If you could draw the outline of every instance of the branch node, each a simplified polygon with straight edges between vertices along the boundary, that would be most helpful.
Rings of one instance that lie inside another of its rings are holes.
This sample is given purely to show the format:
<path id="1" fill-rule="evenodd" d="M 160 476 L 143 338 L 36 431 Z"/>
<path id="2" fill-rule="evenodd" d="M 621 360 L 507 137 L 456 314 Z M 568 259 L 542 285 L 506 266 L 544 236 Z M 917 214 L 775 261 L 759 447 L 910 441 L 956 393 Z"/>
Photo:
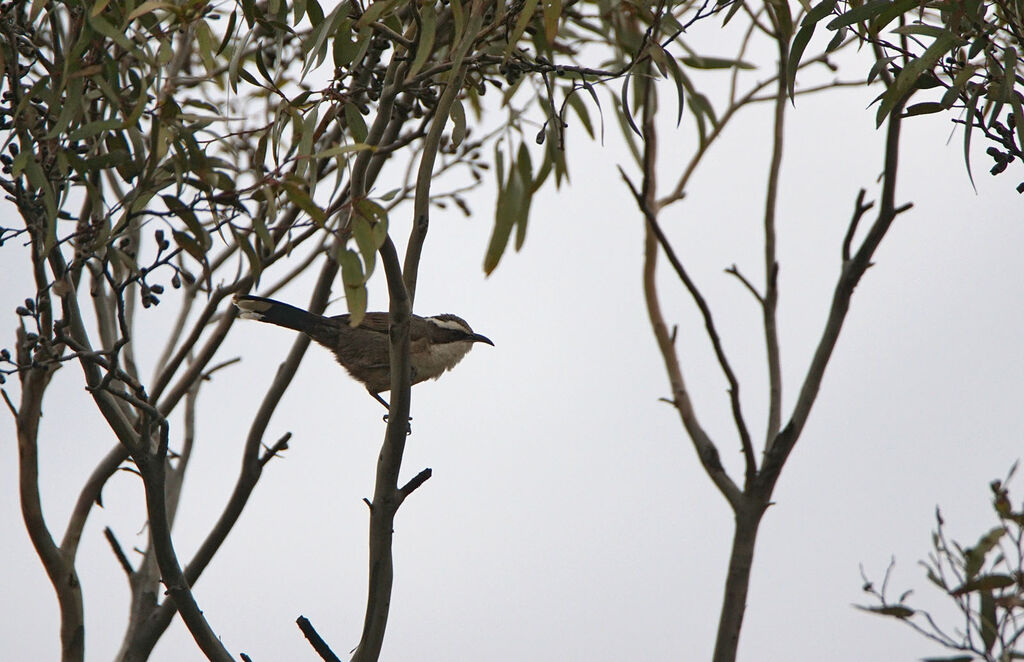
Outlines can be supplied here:
<path id="1" fill-rule="evenodd" d="M 279 457 L 279 453 L 289 448 L 288 443 L 292 435 L 292 432 L 287 432 L 274 444 L 266 449 L 265 453 L 260 457 L 258 461 L 261 468 L 267 464 L 273 457 Z"/>
<path id="2" fill-rule="evenodd" d="M 432 469 L 428 467 L 424 469 L 415 476 L 398 491 L 399 504 L 432 476 Z"/>
<path id="3" fill-rule="evenodd" d="M 850 260 L 851 248 L 852 242 L 858 225 L 864 214 L 874 206 L 874 201 L 866 203 L 864 201 L 866 190 L 861 188 L 858 193 L 853 214 L 846 234 L 842 246 L 842 259 L 844 264 Z"/>
<path id="4" fill-rule="evenodd" d="M 762 307 L 766 304 L 765 299 L 757 290 L 749 280 L 739 272 L 737 265 L 733 264 L 729 268 L 725 269 L 725 272 L 734 276 L 739 280 L 754 297 Z M 777 274 L 777 262 L 773 271 L 773 280 L 775 274 Z"/>

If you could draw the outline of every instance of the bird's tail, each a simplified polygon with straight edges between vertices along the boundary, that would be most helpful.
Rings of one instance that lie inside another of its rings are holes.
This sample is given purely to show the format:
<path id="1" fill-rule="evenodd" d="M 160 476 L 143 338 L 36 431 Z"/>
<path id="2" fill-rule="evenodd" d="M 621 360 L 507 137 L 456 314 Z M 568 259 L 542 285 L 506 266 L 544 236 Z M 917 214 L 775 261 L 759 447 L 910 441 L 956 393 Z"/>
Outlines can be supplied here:
<path id="1" fill-rule="evenodd" d="M 308 333 L 322 317 L 288 304 L 271 299 L 248 295 L 239 295 L 234 298 L 234 304 L 239 310 L 239 317 L 246 319 L 253 319 L 295 330 Z"/>

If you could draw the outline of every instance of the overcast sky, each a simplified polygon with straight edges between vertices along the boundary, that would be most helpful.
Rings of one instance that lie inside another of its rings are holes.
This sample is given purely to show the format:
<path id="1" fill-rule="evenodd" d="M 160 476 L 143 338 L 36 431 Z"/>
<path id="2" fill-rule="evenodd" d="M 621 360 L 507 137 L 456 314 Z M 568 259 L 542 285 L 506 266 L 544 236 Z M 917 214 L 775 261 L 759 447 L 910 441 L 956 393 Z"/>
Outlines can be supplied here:
<path id="1" fill-rule="evenodd" d="M 406 448 L 404 479 L 429 466 L 435 475 L 404 504 L 396 521 L 394 598 L 382 660 L 419 661 L 703 660 L 713 647 L 732 529 L 731 512 L 702 471 L 667 397 L 668 385 L 643 306 L 640 274 L 643 224 L 614 167 L 626 161 L 611 123 L 605 145 L 590 142 L 575 127 L 570 146 L 572 186 L 544 189 L 534 201 L 527 244 L 486 279 L 480 270 L 492 223 L 490 184 L 474 196 L 472 220 L 453 210 L 434 214 L 420 274 L 417 313 L 459 313 L 497 346 L 478 345 L 453 373 L 413 391 L 414 432 Z M 911 660 L 942 652 L 895 623 L 852 609 L 862 598 L 859 564 L 876 580 L 895 556 L 892 596 L 914 587 L 913 604 L 947 613 L 915 562 L 927 554 L 936 505 L 941 505 L 952 535 L 970 545 L 991 523 L 987 482 L 1003 475 L 1023 449 L 1024 355 L 1019 344 L 1024 327 L 1024 221 L 1015 187 L 1020 168 L 992 179 L 982 149 L 975 150 L 976 195 L 964 171 L 960 138 L 943 117 L 907 121 L 897 201 L 916 205 L 898 219 L 857 291 L 820 395 L 761 527 L 739 659 L 745 662 Z M 356 646 L 365 607 L 367 498 L 384 429 L 380 407 L 318 347 L 313 347 L 271 423 L 268 440 L 292 431 L 291 450 L 269 464 L 239 524 L 195 588 L 199 604 L 229 650 L 260 661 L 316 659 L 293 622 L 305 614 L 340 655 Z M 858 89 L 799 102 L 789 120 L 779 218 L 780 322 L 786 415 L 823 325 L 839 264 L 840 245 L 860 186 L 875 199 L 883 133 L 873 127 L 872 90 Z M 690 184 L 688 197 L 662 218 L 667 232 L 709 301 L 742 384 L 748 423 L 763 431 L 766 379 L 758 309 L 738 281 L 722 271 L 734 263 L 757 284 L 762 280 L 761 218 L 768 148 L 765 108 L 740 117 Z M 236 476 L 244 435 L 259 399 L 294 339 L 288 330 L 240 322 L 223 356 L 243 359 L 203 386 L 197 444 L 174 534 L 180 558 L 188 559 L 218 516 Z M 0 434 L 0 586 L 0 648 L 9 660 L 46 660 L 58 657 L 56 599 L 19 520 L 13 423 L 7 419 Z M 85 531 L 78 563 L 86 602 L 87 660 L 109 660 L 118 649 L 127 614 L 127 583 L 101 532 L 111 525 L 126 547 L 144 544 L 143 494 L 137 478 L 122 472 L 110 482 Z M 41 454 L 43 504 L 52 529 L 62 530 L 78 488 L 114 439 L 92 408 L 75 365 L 58 373 L 44 403 Z M 678 323 L 680 356 L 697 411 L 737 481 L 742 468 L 725 389 L 692 303 L 667 269 L 659 284 L 667 320 Z M 13 347 L 14 306 L 31 294 L 21 254 L 3 247 L 0 346 Z M 199 660 L 199 653 L 177 620 L 155 650 L 157 661 Z M 662 136 L 664 186 L 693 142 L 686 121 L 679 132 Z M 137 353 L 159 344 L 169 310 L 157 311 Z M 310 278 L 277 295 L 300 306 L 309 300 Z M 379 279 L 371 291 L 371 309 L 387 305 Z M 409 227 L 401 212 L 391 219 L 397 238 Z"/>

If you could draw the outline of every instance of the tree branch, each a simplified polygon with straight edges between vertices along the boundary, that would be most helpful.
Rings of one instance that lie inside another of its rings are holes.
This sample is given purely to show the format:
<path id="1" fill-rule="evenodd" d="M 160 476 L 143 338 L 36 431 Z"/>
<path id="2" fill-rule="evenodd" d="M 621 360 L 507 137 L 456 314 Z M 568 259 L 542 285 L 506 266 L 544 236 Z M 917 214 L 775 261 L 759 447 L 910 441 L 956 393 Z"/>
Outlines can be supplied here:
<path id="1" fill-rule="evenodd" d="M 164 420 L 159 422 L 159 439 L 156 453 L 151 453 L 146 449 L 133 455 L 143 477 L 151 539 L 163 581 L 186 626 L 199 647 L 211 662 L 232 662 L 233 658 L 212 629 L 198 605 L 178 562 L 171 536 L 165 494 L 165 472 L 169 425 Z"/>
<path id="2" fill-rule="evenodd" d="M 342 662 L 322 638 L 315 629 L 309 620 L 303 616 L 299 616 L 296 622 L 300 630 L 316 652 L 325 662 Z"/>
<path id="3" fill-rule="evenodd" d="M 252 420 L 243 451 L 241 466 L 234 488 L 220 516 L 184 570 L 184 577 L 189 584 L 195 584 L 237 522 L 261 475 L 262 470 L 269 458 L 260 456 L 262 441 L 271 418 L 295 375 L 310 341 L 307 335 L 298 334 L 287 357 L 278 370 Z M 145 659 L 171 621 L 175 612 L 175 603 L 166 600 L 125 646 L 131 651 L 131 659 Z M 320 313 L 325 309 L 330 297 L 331 286 L 337 274 L 337 264 L 331 260 L 325 260 L 310 300 L 309 311 Z M 274 448 L 288 440 L 284 438 L 278 441 Z"/>
<path id="4" fill-rule="evenodd" d="M 435 162 L 443 131 L 447 123 L 453 105 L 462 89 L 467 68 L 465 60 L 470 49 L 477 38 L 483 23 L 483 0 L 474 0 L 462 38 L 452 57 L 452 72 L 434 109 L 433 120 L 424 142 L 417 177 L 412 225 L 403 266 L 405 288 L 411 301 L 414 301 L 421 253 L 429 225 L 430 190 Z"/>
<path id="5" fill-rule="evenodd" d="M 777 326 L 778 280 L 779 267 L 776 246 L 776 216 L 778 204 L 778 194 L 784 141 L 785 115 L 788 99 L 786 70 L 787 72 L 789 48 L 787 39 L 777 38 L 779 60 L 774 107 L 772 152 L 768 176 L 764 218 L 765 293 L 763 299 L 762 311 L 769 380 L 769 399 L 766 444 L 777 435 L 781 422 L 782 394 L 781 353 Z"/>
<path id="6" fill-rule="evenodd" d="M 848 312 L 853 291 L 870 264 L 872 256 L 897 215 L 909 209 L 911 204 L 895 207 L 895 189 L 897 176 L 902 104 L 897 104 L 888 121 L 884 162 L 882 191 L 878 215 L 853 257 L 845 261 L 835 287 L 831 306 L 825 327 L 802 385 L 789 421 L 786 426 L 767 446 L 761 479 L 763 494 L 770 494 L 785 462 L 799 437 L 815 401 L 827 366 Z M 861 208 L 862 197 L 858 196 L 857 210 Z M 855 211 L 854 217 L 863 212 Z"/>

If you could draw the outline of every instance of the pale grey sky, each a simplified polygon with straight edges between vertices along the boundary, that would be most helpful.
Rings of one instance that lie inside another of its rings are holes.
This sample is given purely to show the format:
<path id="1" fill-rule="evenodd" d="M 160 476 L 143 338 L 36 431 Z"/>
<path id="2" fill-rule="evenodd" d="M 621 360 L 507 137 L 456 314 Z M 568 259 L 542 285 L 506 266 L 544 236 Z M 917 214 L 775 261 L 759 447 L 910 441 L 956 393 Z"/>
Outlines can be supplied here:
<path id="1" fill-rule="evenodd" d="M 396 582 L 384 661 L 703 660 L 711 656 L 730 542 L 732 515 L 703 473 L 671 407 L 657 400 L 670 392 L 641 300 L 642 222 L 614 167 L 626 161 L 610 124 L 605 147 L 575 135 L 570 145 L 572 184 L 557 192 L 549 185 L 535 198 L 527 244 L 486 279 L 480 270 L 491 227 L 490 185 L 476 195 L 471 221 L 454 211 L 434 215 L 421 269 L 417 312 L 456 312 L 497 344 L 476 347 L 452 375 L 414 389 L 414 430 L 407 447 L 404 477 L 431 466 L 435 475 L 403 505 L 395 527 Z M 858 563 L 877 579 L 895 555 L 893 594 L 915 587 L 917 605 L 943 606 L 915 563 L 927 554 L 935 504 L 941 504 L 952 535 L 968 543 L 990 525 L 987 482 L 1002 475 L 1023 449 L 1023 224 L 1013 171 L 993 179 L 978 148 L 973 193 L 963 168 L 959 136 L 944 144 L 951 127 L 944 117 L 907 121 L 898 198 L 916 206 L 898 219 L 858 290 L 817 403 L 762 525 L 739 658 L 742 662 L 912 660 L 942 652 L 897 625 L 851 608 L 862 599 Z M 356 646 L 362 622 L 366 579 L 366 506 L 383 429 L 380 407 L 319 348 L 313 347 L 271 424 L 268 440 L 292 431 L 291 450 L 270 463 L 238 526 L 196 587 L 197 601 L 229 649 L 263 661 L 316 659 L 293 622 L 305 614 L 340 654 Z M 857 188 L 876 198 L 882 134 L 873 127 L 872 91 L 861 89 L 798 103 L 789 122 L 780 211 L 781 333 L 787 412 L 823 322 Z M 711 304 L 742 383 L 748 422 L 763 430 L 765 379 L 758 312 L 748 293 L 722 270 L 734 263 L 760 283 L 761 216 L 768 145 L 762 117 L 741 115 L 663 224 Z M 180 556 L 187 559 L 218 515 L 234 480 L 248 418 L 294 337 L 282 329 L 239 323 L 224 355 L 243 358 L 203 387 L 198 441 L 174 535 Z M 4 660 L 57 659 L 56 599 L 24 533 L 17 506 L 16 446 L 9 418 L 0 443 L 0 569 L 0 639 Z M 117 651 L 127 612 L 127 584 L 101 533 L 112 525 L 126 547 L 143 544 L 143 497 L 138 479 L 124 472 L 112 480 L 86 529 L 79 564 L 86 602 L 88 661 L 108 660 Z M 52 528 L 61 529 L 79 485 L 113 440 L 88 404 L 76 365 L 60 370 L 46 399 L 41 448 L 43 501 Z M 667 319 L 679 323 L 680 356 L 699 413 L 735 477 L 742 468 L 722 378 L 684 288 L 665 269 L 659 281 Z M 13 308 L 31 292 L 21 274 L 23 256 L 4 246 L 1 347 L 12 345 Z M 156 662 L 201 659 L 177 621 L 155 650 Z M 692 145 L 686 120 L 676 136 L 662 135 L 663 158 Z M 278 297 L 300 305 L 308 299 L 309 280 L 296 283 Z M 142 343 L 160 341 L 162 310 Z M 371 292 L 371 308 L 385 305 L 380 285 Z M 391 223 L 400 237 L 408 223 L 397 213 Z"/>

